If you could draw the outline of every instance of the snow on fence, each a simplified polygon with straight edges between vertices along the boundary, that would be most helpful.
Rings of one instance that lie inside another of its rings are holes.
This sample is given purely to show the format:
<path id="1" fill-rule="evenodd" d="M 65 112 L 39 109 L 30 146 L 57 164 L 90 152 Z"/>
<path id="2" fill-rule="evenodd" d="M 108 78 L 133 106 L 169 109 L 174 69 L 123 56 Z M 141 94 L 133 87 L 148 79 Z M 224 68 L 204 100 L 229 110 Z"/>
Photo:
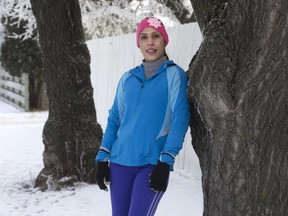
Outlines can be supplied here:
<path id="1" fill-rule="evenodd" d="M 94 91 L 94 98 L 97 114 L 98 121 L 104 130 L 107 124 L 108 112 L 112 104 L 119 78 L 126 71 L 141 63 L 142 59 L 142 55 L 140 51 L 136 46 L 135 33 L 130 34 L 93 40 L 87 42 L 91 57 L 91 78 Z M 198 25 L 193 23 L 168 28 L 167 30 L 169 37 L 169 43 L 166 48 L 169 58 L 182 67 L 185 71 L 189 68 L 189 64 L 193 56 L 197 51 L 202 40 L 202 36 L 199 29 Z M 175 165 L 175 171 L 189 177 L 191 176 L 199 180 L 201 177 L 201 173 L 197 156 L 196 156 L 191 144 L 191 140 L 190 131 L 188 131 L 185 139 L 184 146 L 176 160 Z"/>
<path id="2" fill-rule="evenodd" d="M 24 73 L 21 77 L 17 77 L 9 75 L 7 72 L 1 71 L 0 74 L 0 99 L 6 102 L 23 111 L 29 111 L 29 91 L 28 87 L 29 85 L 28 74 Z"/>

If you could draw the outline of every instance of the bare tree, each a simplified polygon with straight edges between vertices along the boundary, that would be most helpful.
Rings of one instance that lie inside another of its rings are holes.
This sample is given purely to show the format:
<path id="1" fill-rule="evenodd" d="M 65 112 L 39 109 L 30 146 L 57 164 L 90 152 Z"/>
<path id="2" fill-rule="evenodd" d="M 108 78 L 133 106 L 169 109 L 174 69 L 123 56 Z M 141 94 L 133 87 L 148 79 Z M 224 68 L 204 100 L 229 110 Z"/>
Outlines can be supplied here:
<path id="1" fill-rule="evenodd" d="M 44 167 L 37 177 L 35 187 L 47 188 L 47 180 L 52 180 L 55 185 L 65 177 L 69 177 L 77 181 L 84 181 L 90 183 L 95 183 L 95 164 L 94 160 L 99 147 L 102 136 L 102 130 L 100 126 L 97 122 L 95 108 L 93 98 L 93 91 L 90 78 L 90 55 L 84 37 L 81 20 L 81 15 L 78 0 L 61 0 L 63 1 L 51 0 L 44 1 L 38 0 L 31 0 L 32 9 L 35 16 L 39 34 L 39 40 L 43 54 L 44 66 L 44 79 L 46 83 L 49 102 L 49 116 L 45 124 L 43 132 L 43 141 L 45 148 L 43 155 Z"/>
<path id="2" fill-rule="evenodd" d="M 198 52 L 192 60 L 188 72 L 189 79 L 189 97 L 192 103 L 192 115 L 191 126 L 194 148 L 199 158 L 203 174 L 204 216 L 231 216 L 288 215 L 288 72 L 288 0 L 242 1 L 191 0 L 200 28 L 203 34 L 203 41 Z"/>

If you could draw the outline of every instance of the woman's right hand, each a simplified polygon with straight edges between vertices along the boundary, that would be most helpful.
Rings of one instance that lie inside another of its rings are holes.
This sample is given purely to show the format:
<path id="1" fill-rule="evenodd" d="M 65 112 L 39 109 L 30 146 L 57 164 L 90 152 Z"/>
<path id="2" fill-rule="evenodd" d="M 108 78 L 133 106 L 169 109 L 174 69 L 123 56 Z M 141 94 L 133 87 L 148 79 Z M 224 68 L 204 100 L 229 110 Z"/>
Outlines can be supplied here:
<path id="1" fill-rule="evenodd" d="M 108 191 L 108 189 L 106 185 L 105 186 L 105 182 L 110 182 L 110 170 L 108 162 L 99 161 L 98 163 L 97 161 L 97 169 L 96 178 L 98 185 L 101 190 Z"/>

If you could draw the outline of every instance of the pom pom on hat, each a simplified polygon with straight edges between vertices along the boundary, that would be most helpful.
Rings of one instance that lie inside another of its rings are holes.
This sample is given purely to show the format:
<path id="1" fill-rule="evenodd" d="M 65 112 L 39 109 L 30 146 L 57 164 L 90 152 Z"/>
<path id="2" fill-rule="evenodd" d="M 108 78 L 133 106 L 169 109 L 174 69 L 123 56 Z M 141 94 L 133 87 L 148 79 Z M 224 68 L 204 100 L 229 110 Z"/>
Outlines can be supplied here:
<path id="1" fill-rule="evenodd" d="M 140 47 L 139 44 L 139 36 L 143 29 L 147 27 L 151 27 L 155 29 L 160 32 L 163 37 L 165 42 L 165 47 L 168 44 L 169 40 L 168 35 L 165 28 L 164 24 L 158 19 L 154 17 L 148 17 L 144 19 L 143 19 L 138 25 L 136 32 L 136 42 L 138 47 Z"/>

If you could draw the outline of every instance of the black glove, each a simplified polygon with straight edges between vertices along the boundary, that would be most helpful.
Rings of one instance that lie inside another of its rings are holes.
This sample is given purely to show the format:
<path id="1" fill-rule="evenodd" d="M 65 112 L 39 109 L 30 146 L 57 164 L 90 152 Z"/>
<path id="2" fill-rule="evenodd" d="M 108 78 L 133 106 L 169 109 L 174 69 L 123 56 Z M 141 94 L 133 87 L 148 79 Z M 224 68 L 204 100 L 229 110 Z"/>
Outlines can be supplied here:
<path id="1" fill-rule="evenodd" d="M 104 178 L 106 182 L 110 182 L 110 169 L 108 165 L 108 162 L 103 162 L 99 161 L 97 164 L 97 169 L 96 178 L 99 188 L 102 190 L 108 191 L 108 189 L 104 182 Z"/>
<path id="2" fill-rule="evenodd" d="M 169 175 L 170 171 L 170 166 L 166 163 L 162 162 L 158 160 L 158 163 L 154 168 L 150 177 L 150 188 L 155 191 L 161 191 L 165 192 L 167 188 L 168 184 Z"/>

